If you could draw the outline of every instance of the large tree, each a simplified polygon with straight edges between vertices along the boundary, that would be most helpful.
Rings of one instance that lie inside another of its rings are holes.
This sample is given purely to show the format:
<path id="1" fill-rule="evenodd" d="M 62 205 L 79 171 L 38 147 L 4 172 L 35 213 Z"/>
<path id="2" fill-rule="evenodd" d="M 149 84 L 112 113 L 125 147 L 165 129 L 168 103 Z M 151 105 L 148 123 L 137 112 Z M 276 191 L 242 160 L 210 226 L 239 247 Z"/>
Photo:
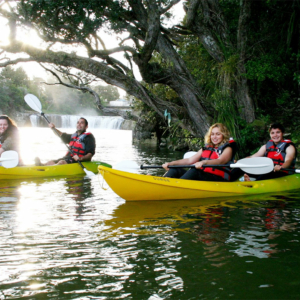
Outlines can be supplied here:
<path id="1" fill-rule="evenodd" d="M 3 53 L 24 53 L 23 57 L 14 59 L 2 59 L 0 66 L 32 61 L 52 64 L 67 69 L 74 68 L 101 79 L 124 90 L 129 94 L 141 100 L 163 118 L 166 109 L 171 113 L 172 119 L 198 136 L 204 136 L 212 120 L 216 115 L 218 108 L 201 82 L 201 78 L 197 78 L 185 60 L 181 50 L 184 43 L 197 39 L 219 70 L 216 85 L 220 93 L 220 98 L 228 99 L 234 104 L 242 119 L 249 123 L 255 119 L 255 107 L 249 91 L 249 84 L 246 74 L 246 64 L 249 57 L 249 48 L 254 54 L 254 37 L 255 24 L 250 25 L 253 15 L 252 9 L 255 1 L 247 0 L 191 0 L 186 2 L 179 0 L 83 0 L 79 1 L 69 0 L 54 1 L 44 0 L 37 1 L 32 0 L 12 1 L 8 0 L 2 3 L 16 4 L 9 6 L 2 5 L 0 15 L 8 20 L 10 31 L 10 44 L 1 46 Z M 42 50 L 17 39 L 17 32 L 21 28 L 35 29 L 45 46 Z M 169 10 L 180 1 L 184 4 L 186 13 L 185 22 L 179 26 L 171 28 L 168 24 Z M 169 101 L 156 95 L 150 87 L 161 84 L 176 92 L 178 101 Z M 105 30 L 122 38 L 117 48 L 108 49 L 100 34 Z M 137 66 L 144 81 L 138 81 L 134 75 L 134 66 Z M 127 61 L 115 59 L 114 54 L 122 52 Z M 76 47 L 85 48 L 85 54 L 80 55 L 76 54 Z M 263 1 L 262 7 L 267 11 L 267 1 Z M 193 57 L 196 64 L 199 57 Z M 231 65 L 231 73 L 226 69 Z M 253 29 L 249 35 L 249 27 Z M 100 110 L 102 105 L 98 102 Z"/>

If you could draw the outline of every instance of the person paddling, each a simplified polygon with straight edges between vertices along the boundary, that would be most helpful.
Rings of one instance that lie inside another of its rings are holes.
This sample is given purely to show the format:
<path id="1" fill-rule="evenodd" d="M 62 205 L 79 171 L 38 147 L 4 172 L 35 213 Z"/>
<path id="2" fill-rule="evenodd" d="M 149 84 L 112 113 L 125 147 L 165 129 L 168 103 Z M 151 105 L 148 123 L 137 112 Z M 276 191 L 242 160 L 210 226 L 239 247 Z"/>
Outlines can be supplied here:
<path id="1" fill-rule="evenodd" d="M 205 146 L 194 155 L 192 157 L 165 163 L 161 166 L 168 171 L 164 176 L 167 177 L 195 180 L 206 181 L 230 181 L 230 167 L 213 168 L 211 167 L 204 168 L 205 165 L 220 165 L 228 164 L 228 166 L 233 163 L 235 154 L 237 149 L 236 142 L 231 138 L 228 129 L 221 123 L 216 123 L 210 127 L 205 137 Z M 168 168 L 169 166 L 176 165 L 189 165 L 194 163 L 196 168 L 192 168 L 187 171 L 182 168 Z"/>
<path id="2" fill-rule="evenodd" d="M 259 151 L 248 157 L 268 157 L 272 159 L 274 164 L 274 168 L 272 172 L 258 176 L 255 180 L 263 180 L 277 178 L 289 175 L 289 173 L 280 169 L 287 168 L 294 168 L 296 162 L 297 152 L 296 148 L 294 144 L 291 140 L 282 138 L 285 131 L 283 125 L 279 123 L 272 123 L 269 128 L 270 140 L 264 145 L 259 149 Z M 236 180 L 238 178 L 243 175 L 242 171 L 235 168 L 232 172 L 232 180 Z M 244 174 L 244 180 L 246 181 L 250 181 L 248 174 Z"/>
<path id="3" fill-rule="evenodd" d="M 49 165 L 60 164 L 58 165 L 75 163 L 78 161 L 84 162 L 85 161 L 90 161 L 95 153 L 96 144 L 95 139 L 92 133 L 86 132 L 88 126 L 88 122 L 85 118 L 81 118 L 77 121 L 77 125 L 76 127 L 77 131 L 73 134 L 63 133 L 57 129 L 53 123 L 49 123 L 49 127 L 54 130 L 61 138 L 64 143 L 68 144 L 73 153 L 72 154 L 69 150 L 64 157 L 54 160 L 49 161 L 44 165 Z M 34 159 L 36 165 L 42 165 L 38 157 Z"/>
<path id="4" fill-rule="evenodd" d="M 6 115 L 0 115 L 0 157 L 4 151 L 12 150 L 15 151 L 19 153 L 19 146 L 20 140 L 19 135 L 19 131 L 16 124 L 11 118 Z M 19 165 L 21 165 L 22 164 L 20 158 L 19 161 Z"/>

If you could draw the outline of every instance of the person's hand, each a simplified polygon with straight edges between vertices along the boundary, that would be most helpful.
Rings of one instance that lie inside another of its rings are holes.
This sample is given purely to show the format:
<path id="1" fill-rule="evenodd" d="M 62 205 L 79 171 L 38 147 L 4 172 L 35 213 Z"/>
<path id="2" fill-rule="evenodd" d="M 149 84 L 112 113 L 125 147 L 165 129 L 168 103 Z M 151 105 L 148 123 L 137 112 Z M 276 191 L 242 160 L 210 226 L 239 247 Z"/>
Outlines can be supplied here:
<path id="1" fill-rule="evenodd" d="M 282 166 L 278 165 L 277 164 L 274 168 L 274 172 L 279 172 L 281 170 Z"/>
<path id="2" fill-rule="evenodd" d="M 169 162 L 167 162 L 163 164 L 162 167 L 166 170 L 168 171 L 170 169 L 168 168 Z"/>
<path id="3" fill-rule="evenodd" d="M 204 164 L 205 166 L 205 161 L 200 161 L 195 163 L 195 168 L 197 169 L 201 169 Z"/>
<path id="4" fill-rule="evenodd" d="M 55 127 L 55 124 L 53 123 L 49 123 L 48 126 L 52 129 L 56 128 Z"/>
<path id="5" fill-rule="evenodd" d="M 80 161 L 80 157 L 78 155 L 74 155 L 72 158 L 76 161 Z"/>

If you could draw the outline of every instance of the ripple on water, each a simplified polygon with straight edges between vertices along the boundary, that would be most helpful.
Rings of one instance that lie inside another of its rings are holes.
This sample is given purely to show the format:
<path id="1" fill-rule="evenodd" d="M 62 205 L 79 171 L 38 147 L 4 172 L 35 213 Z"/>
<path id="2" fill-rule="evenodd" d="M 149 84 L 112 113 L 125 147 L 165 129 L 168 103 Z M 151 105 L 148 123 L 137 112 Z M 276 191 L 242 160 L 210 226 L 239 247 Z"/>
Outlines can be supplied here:
<path id="1" fill-rule="evenodd" d="M 204 199 L 200 200 L 132 203 L 121 199 L 110 190 L 101 190 L 101 179 L 97 177 L 91 180 L 79 177 L 10 181 L 0 182 L 0 299 L 144 299 L 150 300 L 167 299 L 268 299 L 283 299 L 287 295 L 292 299 L 297 299 L 299 295 L 300 274 L 297 265 L 299 258 L 299 226 L 300 218 L 299 193 L 295 192 L 282 195 L 246 197 L 235 199 Z M 152 149 L 140 150 L 127 141 L 132 134 L 125 132 L 119 135 L 110 132 L 107 136 L 102 132 L 97 136 L 98 146 L 97 159 L 113 163 L 117 160 L 128 159 L 151 164 L 158 164 L 170 157 L 171 153 L 159 153 Z M 30 155 L 41 152 L 43 161 L 59 150 L 43 148 L 43 141 L 36 140 L 33 144 L 36 149 Z M 52 136 L 49 130 L 49 136 L 45 136 L 45 140 L 50 141 Z"/>

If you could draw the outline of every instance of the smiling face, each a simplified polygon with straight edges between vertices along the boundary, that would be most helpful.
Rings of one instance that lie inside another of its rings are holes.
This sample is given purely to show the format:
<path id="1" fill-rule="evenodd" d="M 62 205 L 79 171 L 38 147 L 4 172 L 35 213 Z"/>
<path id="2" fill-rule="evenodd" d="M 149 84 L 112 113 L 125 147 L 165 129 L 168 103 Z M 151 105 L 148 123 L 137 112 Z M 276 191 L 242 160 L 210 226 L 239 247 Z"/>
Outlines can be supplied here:
<path id="1" fill-rule="evenodd" d="M 77 122 L 77 127 L 76 125 L 77 132 L 81 134 L 81 133 L 85 132 L 88 127 L 86 124 L 85 120 L 83 119 L 79 119 Z"/>
<path id="2" fill-rule="evenodd" d="M 7 120 L 5 119 L 0 119 L 0 133 L 1 135 L 8 129 L 9 125 Z"/>
<path id="3" fill-rule="evenodd" d="M 283 133 L 280 129 L 276 128 L 275 129 L 271 129 L 270 134 L 270 136 L 272 140 L 275 144 L 277 144 L 281 141 L 283 140 Z"/>
<path id="4" fill-rule="evenodd" d="M 218 127 L 216 127 L 212 129 L 211 134 L 211 140 L 214 145 L 214 146 L 218 146 L 223 140 L 224 139 L 223 135 Z"/>

